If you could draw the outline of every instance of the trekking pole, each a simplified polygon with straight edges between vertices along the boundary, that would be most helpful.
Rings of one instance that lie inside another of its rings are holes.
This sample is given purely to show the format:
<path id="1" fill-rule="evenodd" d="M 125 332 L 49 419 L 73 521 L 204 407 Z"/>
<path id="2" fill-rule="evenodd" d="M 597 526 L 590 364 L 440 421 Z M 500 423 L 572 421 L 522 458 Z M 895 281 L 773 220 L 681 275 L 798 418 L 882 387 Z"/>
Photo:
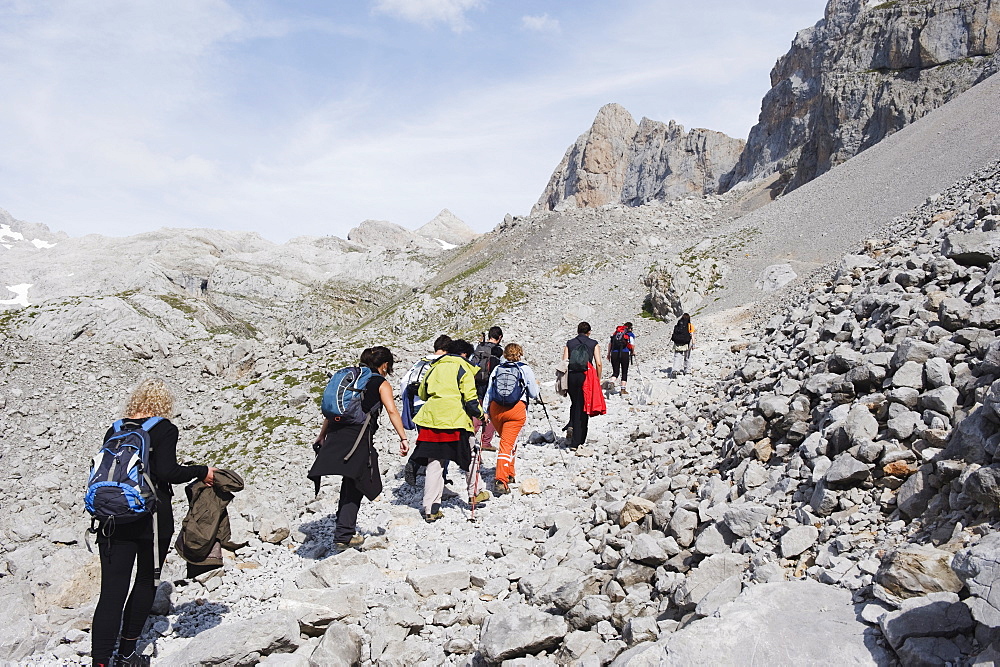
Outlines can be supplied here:
<path id="1" fill-rule="evenodd" d="M 475 522 L 475 517 L 476 497 L 479 492 L 479 487 L 481 460 L 481 441 L 476 444 L 476 455 L 473 460 L 473 468 L 471 472 L 475 475 L 473 486 L 473 494 L 471 500 L 471 513 L 470 522 Z"/>

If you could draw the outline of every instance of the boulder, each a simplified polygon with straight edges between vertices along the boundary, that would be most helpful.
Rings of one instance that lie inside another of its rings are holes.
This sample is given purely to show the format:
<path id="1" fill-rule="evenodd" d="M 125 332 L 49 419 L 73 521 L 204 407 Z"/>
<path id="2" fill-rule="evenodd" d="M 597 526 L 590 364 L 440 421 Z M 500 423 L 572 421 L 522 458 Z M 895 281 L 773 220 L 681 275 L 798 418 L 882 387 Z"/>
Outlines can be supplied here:
<path id="1" fill-rule="evenodd" d="M 483 624 L 480 635 L 479 650 L 485 660 L 493 664 L 557 647 L 568 632 L 568 625 L 562 617 L 552 615 L 528 605 L 515 605 L 496 612 L 487 618 Z"/>
<path id="2" fill-rule="evenodd" d="M 194 664 L 207 664 L 225 667 L 252 664 L 263 656 L 275 653 L 289 653 L 295 650 L 300 643 L 298 623 L 294 615 L 285 610 L 267 613 L 245 621 L 228 622 L 197 634 L 183 649 L 160 659 L 157 665 L 183 667 Z"/>
<path id="3" fill-rule="evenodd" d="M 767 519 L 775 514 L 775 509 L 765 505 L 754 503 L 743 503 L 731 506 L 724 512 L 722 520 L 725 526 L 735 535 L 741 537 L 749 537 L 754 529 Z"/>
<path id="4" fill-rule="evenodd" d="M 409 572 L 406 580 L 420 596 L 426 596 L 449 593 L 455 589 L 463 590 L 469 587 L 471 578 L 471 573 L 468 565 L 461 563 L 450 563 L 446 564 L 434 565 Z"/>
<path id="5" fill-rule="evenodd" d="M 963 491 L 980 503 L 989 511 L 994 511 L 1000 508 L 1000 465 L 994 464 L 976 469 L 967 477 L 963 487 Z"/>
<path id="6" fill-rule="evenodd" d="M 958 595 L 951 593 L 933 593 L 928 596 L 903 600 L 899 610 L 888 613 L 881 617 L 880 624 L 883 634 L 893 648 L 898 650 L 906 640 L 915 637 L 951 637 L 973 630 L 975 623 L 968 607 L 959 600 Z"/>
<path id="7" fill-rule="evenodd" d="M 962 588 L 962 582 L 954 573 L 949 565 L 952 554 L 930 546 L 920 545 L 909 545 L 892 551 L 883 560 L 874 580 L 894 596 L 901 599 L 918 597 L 937 592 L 959 592 Z"/>
<path id="8" fill-rule="evenodd" d="M 518 588 L 528 602 L 540 606 L 554 605 L 565 611 L 569 610 L 583 598 L 591 581 L 590 577 L 577 569 L 564 566 L 558 566 L 553 568 L 535 571 L 520 579 L 518 583 Z"/>
<path id="9" fill-rule="evenodd" d="M 808 580 L 752 585 L 731 603 L 720 608 L 716 616 L 702 619 L 666 636 L 657 643 L 667 654 L 661 661 L 642 664 L 697 665 L 753 664 L 758 665 L 827 665 L 834 655 L 838 664 L 890 664 L 893 657 L 878 645 L 876 633 L 857 618 L 850 592 Z M 752 643 L 752 650 L 747 645 L 748 637 Z"/>
<path id="10" fill-rule="evenodd" d="M 355 627 L 338 622 L 330 624 L 319 643 L 309 658 L 309 667 L 354 667 L 361 664 L 361 653 L 363 645 L 363 640 L 361 634 Z"/>
<path id="11" fill-rule="evenodd" d="M 332 622 L 347 618 L 358 619 L 363 617 L 367 610 L 362 589 L 358 586 L 343 586 L 343 587 L 312 589 L 299 589 L 286 591 L 279 602 L 279 609 L 290 611 L 297 619 L 303 634 L 314 636 L 323 635 Z"/>
<path id="12" fill-rule="evenodd" d="M 946 234 L 941 244 L 941 253 L 958 264 L 964 266 L 977 266 L 987 268 L 1000 257 L 1000 231 L 970 231 L 968 232 L 957 232 Z"/>
<path id="13" fill-rule="evenodd" d="M 819 531 L 815 526 L 809 525 L 793 527 L 782 536 L 780 542 L 781 553 L 784 558 L 792 558 L 799 555 L 814 545 L 818 539 Z"/>
<path id="14" fill-rule="evenodd" d="M 824 477 L 829 487 L 841 489 L 859 485 L 869 477 L 869 467 L 846 452 L 839 455 L 831 464 Z"/>
<path id="15" fill-rule="evenodd" d="M 983 537 L 979 543 L 956 553 L 951 562 L 951 567 L 973 596 L 967 600 L 975 620 L 990 627 L 1000 627 L 1000 586 L 995 585 L 1000 571 L 1000 533 L 993 533 Z"/>
<path id="16" fill-rule="evenodd" d="M 915 474 L 909 476 L 897 492 L 896 499 L 899 510 L 909 517 L 914 518 L 920 515 L 927 507 L 930 500 L 936 492 L 930 482 L 930 478 L 934 467 L 930 464 L 925 464 L 919 468 Z"/>
<path id="17" fill-rule="evenodd" d="M 726 580 L 735 575 L 741 575 L 748 565 L 748 558 L 745 554 L 723 553 L 707 557 L 690 572 L 674 593 L 674 600 L 678 606 L 696 606 L 705 597 Z"/>
<path id="18" fill-rule="evenodd" d="M 634 496 L 627 499 L 619 517 L 619 524 L 623 527 L 631 523 L 636 522 L 641 520 L 655 509 L 655 503 L 649 500 L 636 496 Z"/>

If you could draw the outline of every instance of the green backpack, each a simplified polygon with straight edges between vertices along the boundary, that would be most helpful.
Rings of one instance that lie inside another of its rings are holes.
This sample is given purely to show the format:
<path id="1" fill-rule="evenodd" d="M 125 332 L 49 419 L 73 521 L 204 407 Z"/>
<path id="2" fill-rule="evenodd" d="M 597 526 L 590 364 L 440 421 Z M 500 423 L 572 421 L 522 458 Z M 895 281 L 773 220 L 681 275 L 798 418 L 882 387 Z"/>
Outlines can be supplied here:
<path id="1" fill-rule="evenodd" d="M 569 351 L 568 368 L 569 371 L 587 371 L 592 355 L 590 347 L 580 342 L 577 346 L 572 346 Z"/>

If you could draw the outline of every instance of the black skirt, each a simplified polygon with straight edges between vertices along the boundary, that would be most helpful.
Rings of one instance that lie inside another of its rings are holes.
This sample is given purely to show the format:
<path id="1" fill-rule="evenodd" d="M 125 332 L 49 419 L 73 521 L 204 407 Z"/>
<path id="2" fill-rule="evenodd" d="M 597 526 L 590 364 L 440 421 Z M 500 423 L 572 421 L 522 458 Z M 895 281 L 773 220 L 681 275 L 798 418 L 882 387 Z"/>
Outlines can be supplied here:
<path id="1" fill-rule="evenodd" d="M 361 424 L 355 424 L 329 429 L 307 477 L 315 482 L 318 493 L 321 476 L 338 475 L 352 479 L 368 500 L 373 500 L 384 490 L 378 462 L 378 453 L 372 442 L 376 424 L 373 420 L 362 436 L 354 453 L 345 461 L 361 431 Z"/>

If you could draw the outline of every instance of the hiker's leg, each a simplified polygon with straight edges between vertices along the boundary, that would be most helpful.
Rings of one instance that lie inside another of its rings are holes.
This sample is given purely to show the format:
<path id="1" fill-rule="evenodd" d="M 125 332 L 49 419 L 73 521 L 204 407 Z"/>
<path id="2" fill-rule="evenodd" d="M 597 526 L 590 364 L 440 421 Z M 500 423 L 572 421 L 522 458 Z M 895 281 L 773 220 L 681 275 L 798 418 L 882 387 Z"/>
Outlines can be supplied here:
<path id="1" fill-rule="evenodd" d="M 584 416 L 584 400 L 583 389 L 585 373 L 575 371 L 569 373 L 567 381 L 568 391 L 571 401 L 570 425 L 573 430 L 573 436 L 570 445 L 572 447 L 576 447 L 581 443 L 584 436 L 584 427 L 583 422 Z"/>
<path id="2" fill-rule="evenodd" d="M 337 520 L 334 536 L 334 541 L 338 543 L 348 543 L 356 532 L 357 518 L 363 494 L 352 478 L 342 477 L 341 491 L 338 503 Z"/>
<path id="3" fill-rule="evenodd" d="M 143 630 L 155 597 L 155 591 L 153 569 L 154 558 L 152 541 L 140 543 L 137 549 L 135 580 L 124 610 L 119 648 L 119 655 L 127 656 L 134 652 L 137 641 Z M 170 540 L 168 535 L 166 540 L 161 540 L 156 556 L 160 561 L 160 567 L 169 548 Z"/>
<path id="4" fill-rule="evenodd" d="M 685 374 L 690 374 L 690 362 L 691 350 L 690 345 L 684 353 L 684 370 Z"/>
<path id="5" fill-rule="evenodd" d="M 522 421 L 519 426 L 516 420 L 516 406 L 512 408 L 504 408 L 496 404 L 491 404 L 491 414 L 497 431 L 500 435 L 500 443 L 498 452 L 495 479 L 508 484 L 514 475 L 513 454 L 513 449 L 520 426 L 524 426 Z M 518 400 L 518 405 L 524 406 L 522 402 Z"/>
<path id="6" fill-rule="evenodd" d="M 486 419 L 483 424 L 482 439 L 482 444 L 484 447 L 488 447 L 492 445 L 492 440 L 496 431 L 490 419 Z"/>
<path id="7" fill-rule="evenodd" d="M 589 416 L 581 411 L 581 417 L 582 433 L 579 439 L 579 444 L 581 445 L 585 444 L 588 436 L 589 420 Z"/>
<path id="8" fill-rule="evenodd" d="M 674 356 L 671 371 L 675 375 L 681 371 L 684 358 L 684 352 L 675 349 Z"/>
<path id="9" fill-rule="evenodd" d="M 621 385 L 623 388 L 626 386 L 628 379 L 628 373 L 630 362 L 630 357 L 627 352 L 623 352 L 620 356 L 621 372 Z"/>
<path id="10" fill-rule="evenodd" d="M 505 431 L 503 435 L 508 441 L 507 448 L 510 453 L 509 468 L 509 476 L 505 481 L 509 482 L 516 477 L 516 441 L 527 420 L 527 410 L 525 405 L 522 401 L 518 401 L 518 403 L 507 411 L 509 416 L 505 424 Z"/>
<path id="11" fill-rule="evenodd" d="M 619 376 L 621 371 L 621 358 L 620 354 L 616 351 L 612 351 L 610 354 L 610 359 L 613 373 L 611 377 L 616 380 Z"/>
<path id="12" fill-rule="evenodd" d="M 426 515 L 432 513 L 434 506 L 440 506 L 444 488 L 444 483 L 443 460 L 433 459 L 428 461 L 424 488 L 423 501 L 423 510 Z"/>
<path id="13" fill-rule="evenodd" d="M 92 658 L 95 663 L 109 664 L 122 623 L 122 617 L 132 577 L 132 572 L 137 553 L 137 542 L 122 541 L 111 544 L 103 542 L 98 544 L 101 567 L 101 583 L 99 600 L 95 609 L 92 625 Z"/>

